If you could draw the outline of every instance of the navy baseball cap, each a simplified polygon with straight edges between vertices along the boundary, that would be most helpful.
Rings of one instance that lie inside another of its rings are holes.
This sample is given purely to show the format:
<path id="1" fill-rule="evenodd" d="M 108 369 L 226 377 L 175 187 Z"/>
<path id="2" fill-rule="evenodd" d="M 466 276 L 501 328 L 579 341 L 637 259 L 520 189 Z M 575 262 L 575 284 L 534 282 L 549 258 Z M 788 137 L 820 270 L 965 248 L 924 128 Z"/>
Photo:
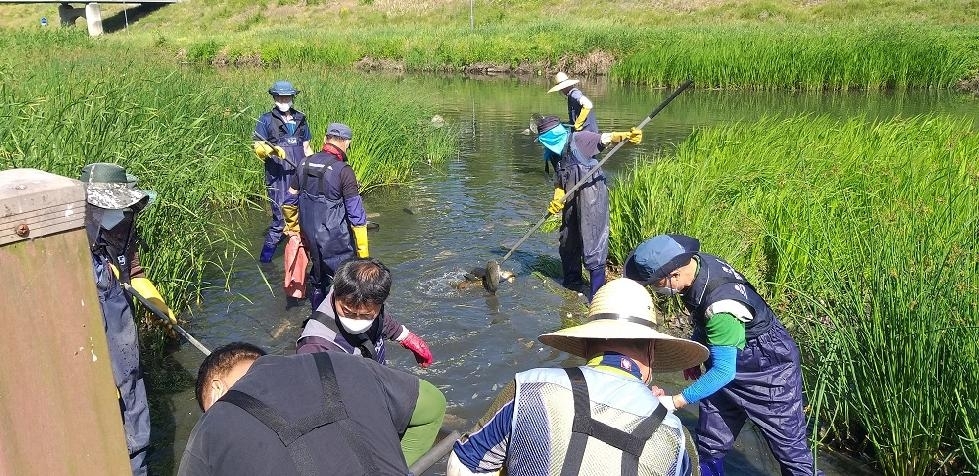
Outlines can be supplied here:
<path id="1" fill-rule="evenodd" d="M 662 234 L 649 239 L 640 244 L 626 260 L 624 271 L 626 277 L 644 284 L 652 284 L 666 277 L 674 271 L 687 264 L 690 259 L 700 250 L 700 243 L 697 239 L 683 235 L 669 234 Z"/>
<path id="2" fill-rule="evenodd" d="M 345 124 L 341 123 L 330 123 L 326 131 L 326 135 L 338 137 L 345 140 L 352 140 L 352 131 L 350 127 Z"/>

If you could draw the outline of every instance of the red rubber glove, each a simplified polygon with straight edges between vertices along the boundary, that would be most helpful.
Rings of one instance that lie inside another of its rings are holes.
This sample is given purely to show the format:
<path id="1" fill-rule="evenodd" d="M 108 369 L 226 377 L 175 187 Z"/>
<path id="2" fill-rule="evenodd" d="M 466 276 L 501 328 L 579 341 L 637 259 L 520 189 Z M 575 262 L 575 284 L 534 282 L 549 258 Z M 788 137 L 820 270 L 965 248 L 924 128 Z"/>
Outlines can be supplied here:
<path id="1" fill-rule="evenodd" d="M 696 380 L 700 378 L 702 374 L 700 365 L 683 370 L 683 375 L 686 380 Z"/>
<path id="2" fill-rule="evenodd" d="M 408 336 L 401 340 L 400 344 L 414 354 L 416 361 L 420 367 L 425 368 L 429 367 L 433 362 L 433 357 L 426 343 L 423 339 L 412 332 L 409 332 Z"/>

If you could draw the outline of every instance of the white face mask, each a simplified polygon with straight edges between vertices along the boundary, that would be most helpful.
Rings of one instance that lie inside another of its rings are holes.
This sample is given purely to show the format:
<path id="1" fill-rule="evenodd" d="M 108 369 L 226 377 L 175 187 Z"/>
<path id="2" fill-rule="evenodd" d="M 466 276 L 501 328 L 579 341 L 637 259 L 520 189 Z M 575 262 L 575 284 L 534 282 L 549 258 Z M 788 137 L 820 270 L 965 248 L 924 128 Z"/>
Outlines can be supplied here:
<path id="1" fill-rule="evenodd" d="M 275 102 L 275 104 L 277 108 L 280 112 L 288 112 L 291 108 L 293 104 L 292 100 L 287 102 Z"/>
<path id="2" fill-rule="evenodd" d="M 354 319 L 338 316 L 341 326 L 348 332 L 352 334 L 359 334 L 367 331 L 374 323 L 374 319 Z"/>

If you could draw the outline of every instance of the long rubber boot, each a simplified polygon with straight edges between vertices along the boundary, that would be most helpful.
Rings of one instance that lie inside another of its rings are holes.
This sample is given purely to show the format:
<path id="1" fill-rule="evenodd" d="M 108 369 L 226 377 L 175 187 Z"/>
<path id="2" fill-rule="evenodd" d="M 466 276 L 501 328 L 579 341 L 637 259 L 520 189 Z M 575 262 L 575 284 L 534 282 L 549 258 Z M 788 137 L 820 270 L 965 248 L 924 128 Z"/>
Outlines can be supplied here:
<path id="1" fill-rule="evenodd" d="M 591 300 L 597 292 L 601 286 L 602 286 L 606 283 L 605 268 L 599 268 L 597 269 L 589 270 L 590 276 L 590 286 L 591 294 L 588 300 Z"/>
<path id="2" fill-rule="evenodd" d="M 699 464 L 700 468 L 701 476 L 724 476 L 723 458 L 717 459 L 705 457 L 702 457 Z"/>
<path id="3" fill-rule="evenodd" d="M 314 286 L 311 290 L 309 297 L 313 312 L 315 312 L 323 301 L 326 295 L 324 291 L 318 287 Z"/>
<path id="4" fill-rule="evenodd" d="M 260 256 L 260 263 L 270 263 L 277 249 L 278 242 L 274 242 L 266 241 L 263 246 Z"/>

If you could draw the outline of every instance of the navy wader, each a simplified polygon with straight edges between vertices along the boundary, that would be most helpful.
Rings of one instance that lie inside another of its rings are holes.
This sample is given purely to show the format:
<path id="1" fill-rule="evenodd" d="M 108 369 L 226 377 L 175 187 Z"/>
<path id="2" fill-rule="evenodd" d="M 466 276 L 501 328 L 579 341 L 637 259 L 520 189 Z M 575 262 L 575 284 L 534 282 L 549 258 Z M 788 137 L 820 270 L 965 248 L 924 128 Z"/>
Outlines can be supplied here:
<path id="1" fill-rule="evenodd" d="M 608 250 L 609 220 L 609 208 L 608 191 L 603 171 L 599 170 L 565 202 L 562 214 L 562 221 L 559 233 L 559 254 L 562 262 L 563 278 L 563 285 L 572 289 L 577 289 L 583 285 L 581 270 L 582 262 L 590 274 L 592 297 L 605 282 L 605 268 Z M 574 139 L 575 133 L 570 132 L 564 152 L 556 168 L 556 184 L 566 191 L 573 186 L 599 162 L 592 157 L 587 157 L 579 151 Z"/>
<path id="2" fill-rule="evenodd" d="M 295 169 L 305 156 L 304 142 L 308 140 L 308 127 L 305 116 L 297 111 L 292 111 L 293 123 L 286 123 L 280 110 L 274 109 L 261 117 L 256 127 L 255 140 L 267 139 L 270 143 L 282 147 L 292 164 L 291 166 L 286 160 L 269 157 L 265 159 L 265 181 L 272 214 L 272 221 L 268 229 L 263 247 L 263 256 L 267 251 L 269 259 L 281 240 L 285 224 L 281 208 L 285 204 L 296 205 L 296 198 L 288 193 L 289 183 Z"/>
<path id="3" fill-rule="evenodd" d="M 727 263 L 710 254 L 696 253 L 700 263 L 700 272 L 683 299 L 694 321 L 696 335 L 704 335 L 706 311 L 709 305 L 722 300 L 734 300 L 748 307 L 754 318 L 745 324 L 747 346 L 738 352 L 735 378 L 717 392 L 701 400 L 696 442 L 701 462 L 701 472 L 706 476 L 723 475 L 723 459 L 731 449 L 746 420 L 751 419 L 764 435 L 768 445 L 780 466 L 782 475 L 814 475 L 814 461 L 808 444 L 803 403 L 800 354 L 796 344 L 768 305 L 749 283 Z"/>
<path id="4" fill-rule="evenodd" d="M 132 470 L 134 475 L 147 475 L 145 456 L 149 445 L 150 429 L 150 418 L 144 381 L 139 359 L 139 344 L 131 304 L 122 287 L 110 268 L 110 259 L 101 254 L 93 253 L 93 262 L 96 282 L 104 323 L 114 380 L 120 396 L 120 405 Z M 128 280 L 129 266 L 122 266 L 119 270 L 123 279 Z"/>
<path id="5" fill-rule="evenodd" d="M 570 121 L 573 125 L 581 111 L 582 107 L 579 101 L 584 94 L 577 88 L 572 88 L 567 95 L 567 102 Z M 582 127 L 582 130 L 598 133 L 600 132 L 598 127 L 596 118 L 594 112 L 590 110 Z"/>
<path id="6" fill-rule="evenodd" d="M 314 311 L 326 295 L 336 270 L 342 263 L 354 257 L 354 244 L 340 184 L 340 171 L 348 165 L 333 154 L 326 152 L 319 152 L 302 161 L 298 177 L 299 191 L 298 195 L 300 230 L 304 245 L 309 254 L 312 265 L 309 276 L 309 284 L 311 288 L 311 303 Z"/>

